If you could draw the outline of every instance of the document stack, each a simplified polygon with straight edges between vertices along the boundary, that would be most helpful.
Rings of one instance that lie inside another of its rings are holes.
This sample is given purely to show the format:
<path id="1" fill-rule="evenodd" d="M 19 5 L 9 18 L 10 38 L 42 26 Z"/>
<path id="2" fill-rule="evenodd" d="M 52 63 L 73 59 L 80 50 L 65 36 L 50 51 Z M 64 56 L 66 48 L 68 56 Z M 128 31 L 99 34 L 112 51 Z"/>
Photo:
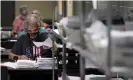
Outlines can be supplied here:
<path id="1" fill-rule="evenodd" d="M 52 69 L 53 63 L 53 59 L 51 58 L 37 58 L 36 67 L 40 68 L 41 69 Z M 54 63 L 55 63 L 55 62 L 54 61 Z"/>
<path id="2" fill-rule="evenodd" d="M 20 68 L 35 68 L 35 61 L 29 60 L 18 60 L 16 63 L 17 66 L 15 67 Z"/>

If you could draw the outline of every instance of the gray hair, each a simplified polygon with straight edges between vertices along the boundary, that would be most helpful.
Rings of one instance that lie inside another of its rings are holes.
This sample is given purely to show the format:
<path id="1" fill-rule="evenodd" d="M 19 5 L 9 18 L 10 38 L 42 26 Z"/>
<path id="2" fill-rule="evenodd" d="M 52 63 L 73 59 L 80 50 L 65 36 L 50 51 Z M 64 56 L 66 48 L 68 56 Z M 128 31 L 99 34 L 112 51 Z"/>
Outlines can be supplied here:
<path id="1" fill-rule="evenodd" d="M 26 31 L 29 26 L 29 24 L 36 25 L 34 26 L 41 27 L 41 22 L 38 16 L 39 15 L 34 14 L 30 14 L 30 16 L 29 14 L 23 24 L 24 30 Z"/>

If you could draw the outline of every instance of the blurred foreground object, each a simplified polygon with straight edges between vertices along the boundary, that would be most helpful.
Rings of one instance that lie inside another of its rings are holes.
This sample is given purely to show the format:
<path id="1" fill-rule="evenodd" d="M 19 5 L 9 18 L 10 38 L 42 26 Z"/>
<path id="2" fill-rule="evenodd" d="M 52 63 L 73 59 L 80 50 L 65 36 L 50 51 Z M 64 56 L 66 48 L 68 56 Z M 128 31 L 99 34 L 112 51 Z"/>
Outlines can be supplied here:
<path id="1" fill-rule="evenodd" d="M 102 22 L 102 18 L 99 17 L 97 12 L 99 12 L 95 10 L 92 10 L 88 16 L 87 15 L 86 20 L 84 24 L 85 26 L 83 30 L 81 32 L 81 27 L 83 27 L 82 25 L 80 28 L 81 21 L 79 17 L 77 16 L 68 17 L 62 18 L 58 24 L 56 21 L 55 25 L 56 24 L 59 31 L 59 34 L 68 42 L 72 44 L 71 47 L 75 49 L 80 52 L 81 55 L 87 58 L 91 61 L 97 66 L 106 72 L 108 69 L 113 72 L 117 72 L 124 76 L 133 77 L 132 75 L 133 73 L 133 63 L 131 62 L 133 59 L 133 49 L 132 51 L 133 45 L 133 31 L 127 31 L 111 30 L 110 34 L 111 38 L 111 56 L 108 55 L 108 48 L 110 45 L 109 46 L 108 29 L 108 25 L 106 25 Z M 104 17 L 105 21 L 106 19 L 106 14 Z M 81 45 L 87 46 L 84 48 Z M 64 33 L 67 36 L 63 36 Z M 80 40 L 82 39 L 83 36 L 84 40 Z M 110 64 L 106 64 L 109 62 L 110 62 Z M 110 59 L 107 58 L 110 57 Z M 103 13 L 104 15 L 104 10 Z M 83 34 L 80 33 L 82 32 Z M 98 15 L 95 15 L 96 14 Z M 84 43 L 86 44 L 83 44 Z"/>

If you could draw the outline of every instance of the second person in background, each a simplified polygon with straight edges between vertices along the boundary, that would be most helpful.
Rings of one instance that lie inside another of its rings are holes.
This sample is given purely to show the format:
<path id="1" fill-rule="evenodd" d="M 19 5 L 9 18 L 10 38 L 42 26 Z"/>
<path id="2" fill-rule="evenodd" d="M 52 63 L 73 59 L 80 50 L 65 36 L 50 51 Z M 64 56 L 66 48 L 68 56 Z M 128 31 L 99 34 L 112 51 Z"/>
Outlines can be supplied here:
<path id="1" fill-rule="evenodd" d="M 41 15 L 39 11 L 37 10 L 33 10 L 31 14 L 36 14 L 38 17 L 40 21 L 40 23 L 43 29 L 44 28 L 45 29 L 49 32 L 52 30 L 50 29 L 47 23 L 44 23 Z"/>
<path id="2" fill-rule="evenodd" d="M 16 17 L 13 23 L 12 32 L 11 30 L 12 38 L 17 38 L 19 33 L 19 32 L 23 31 L 24 27 L 23 29 L 23 23 L 26 18 L 28 14 L 28 12 L 27 5 L 24 5 L 20 6 L 20 15 Z"/>

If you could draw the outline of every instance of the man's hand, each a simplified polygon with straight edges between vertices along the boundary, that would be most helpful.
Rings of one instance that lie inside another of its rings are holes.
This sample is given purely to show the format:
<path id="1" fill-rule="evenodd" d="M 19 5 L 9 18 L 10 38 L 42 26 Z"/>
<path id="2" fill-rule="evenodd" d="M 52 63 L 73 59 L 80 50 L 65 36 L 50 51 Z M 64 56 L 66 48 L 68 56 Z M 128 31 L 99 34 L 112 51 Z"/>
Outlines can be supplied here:
<path id="1" fill-rule="evenodd" d="M 29 58 L 27 56 L 23 55 L 19 57 L 21 58 L 19 59 L 24 60 L 28 60 Z"/>

